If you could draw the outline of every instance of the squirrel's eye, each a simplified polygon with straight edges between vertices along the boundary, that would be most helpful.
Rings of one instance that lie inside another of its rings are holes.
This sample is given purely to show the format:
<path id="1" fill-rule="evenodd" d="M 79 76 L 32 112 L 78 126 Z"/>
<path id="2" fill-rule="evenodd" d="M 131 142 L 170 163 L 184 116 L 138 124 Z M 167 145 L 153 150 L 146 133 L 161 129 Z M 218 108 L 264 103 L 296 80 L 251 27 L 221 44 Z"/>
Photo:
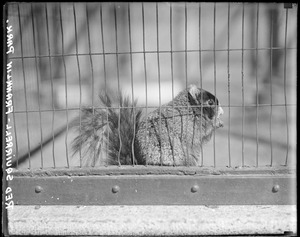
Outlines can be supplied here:
<path id="1" fill-rule="evenodd" d="M 208 99 L 208 103 L 210 106 L 214 105 L 214 100 L 210 99 L 209 101 Z"/>

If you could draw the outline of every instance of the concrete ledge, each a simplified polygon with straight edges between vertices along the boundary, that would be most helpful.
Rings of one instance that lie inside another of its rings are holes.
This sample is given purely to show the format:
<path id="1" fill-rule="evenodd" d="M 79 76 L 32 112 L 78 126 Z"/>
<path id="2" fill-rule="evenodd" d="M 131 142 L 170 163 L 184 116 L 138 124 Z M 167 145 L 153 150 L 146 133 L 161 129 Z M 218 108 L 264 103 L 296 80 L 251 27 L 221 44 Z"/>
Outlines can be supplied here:
<path id="1" fill-rule="evenodd" d="M 214 235 L 219 234 L 223 235 L 240 234 L 282 234 L 286 231 L 291 231 L 296 234 L 296 205 L 280 205 L 276 206 L 266 205 L 252 206 L 248 205 L 242 206 L 235 205 L 229 206 L 126 206 L 17 206 L 8 211 L 8 229 L 10 235 Z"/>

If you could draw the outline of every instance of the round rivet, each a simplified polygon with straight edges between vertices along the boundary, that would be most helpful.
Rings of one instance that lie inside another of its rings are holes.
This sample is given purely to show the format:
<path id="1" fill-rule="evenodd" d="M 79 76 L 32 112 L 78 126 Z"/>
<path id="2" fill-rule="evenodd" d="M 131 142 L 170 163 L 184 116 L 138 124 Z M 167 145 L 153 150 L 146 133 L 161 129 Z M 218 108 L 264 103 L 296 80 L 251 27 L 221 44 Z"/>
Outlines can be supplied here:
<path id="1" fill-rule="evenodd" d="M 35 192 L 38 193 L 42 192 L 43 188 L 40 186 L 36 186 L 35 188 Z"/>
<path id="2" fill-rule="evenodd" d="M 198 191 L 199 190 L 199 186 L 198 185 L 194 185 L 193 187 L 192 185 L 191 192 L 193 192 L 194 193 Z"/>
<path id="3" fill-rule="evenodd" d="M 277 184 L 273 186 L 272 191 L 273 192 L 275 193 L 279 191 L 280 187 L 278 184 Z"/>
<path id="4" fill-rule="evenodd" d="M 116 185 L 112 187 L 112 192 L 115 193 L 116 193 L 120 191 L 120 187 L 117 185 Z"/>

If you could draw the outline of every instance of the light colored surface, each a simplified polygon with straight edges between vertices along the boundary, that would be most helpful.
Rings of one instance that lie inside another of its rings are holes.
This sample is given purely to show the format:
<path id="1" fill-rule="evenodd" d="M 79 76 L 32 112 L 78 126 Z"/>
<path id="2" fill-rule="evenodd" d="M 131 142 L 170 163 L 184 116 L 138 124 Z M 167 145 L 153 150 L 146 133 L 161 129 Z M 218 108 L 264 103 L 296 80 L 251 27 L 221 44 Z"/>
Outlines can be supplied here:
<path id="1" fill-rule="evenodd" d="M 281 234 L 285 231 L 291 231 L 296 232 L 296 206 L 289 206 L 285 205 L 275 206 L 240 206 L 237 205 L 233 206 L 16 206 L 8 212 L 9 224 L 9 231 L 10 235 L 105 235 L 203 235 L 226 234 Z"/>

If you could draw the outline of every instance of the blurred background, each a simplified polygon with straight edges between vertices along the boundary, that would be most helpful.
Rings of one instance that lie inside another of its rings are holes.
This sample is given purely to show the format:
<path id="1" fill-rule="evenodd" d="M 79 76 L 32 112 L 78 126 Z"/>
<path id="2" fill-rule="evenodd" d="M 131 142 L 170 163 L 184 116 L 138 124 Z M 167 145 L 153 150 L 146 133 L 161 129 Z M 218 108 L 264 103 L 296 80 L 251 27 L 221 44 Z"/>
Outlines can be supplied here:
<path id="1" fill-rule="evenodd" d="M 216 95 L 224 110 L 224 128 L 218 129 L 211 142 L 204 147 L 204 166 L 222 167 L 295 165 L 296 159 L 296 65 L 297 43 L 297 4 L 264 3 L 83 3 L 9 3 L 6 7 L 7 24 L 12 26 L 14 53 L 8 56 L 7 61 L 13 61 L 13 93 L 14 113 L 10 116 L 14 123 L 14 143 L 15 161 L 17 169 L 75 166 L 79 165 L 80 157 L 76 155 L 72 156 L 71 142 L 77 134 L 68 126 L 79 114 L 80 109 L 84 106 L 97 106 L 99 91 L 121 91 L 138 99 L 139 106 L 157 107 L 171 101 L 174 96 L 188 85 L 195 84 Z"/>

